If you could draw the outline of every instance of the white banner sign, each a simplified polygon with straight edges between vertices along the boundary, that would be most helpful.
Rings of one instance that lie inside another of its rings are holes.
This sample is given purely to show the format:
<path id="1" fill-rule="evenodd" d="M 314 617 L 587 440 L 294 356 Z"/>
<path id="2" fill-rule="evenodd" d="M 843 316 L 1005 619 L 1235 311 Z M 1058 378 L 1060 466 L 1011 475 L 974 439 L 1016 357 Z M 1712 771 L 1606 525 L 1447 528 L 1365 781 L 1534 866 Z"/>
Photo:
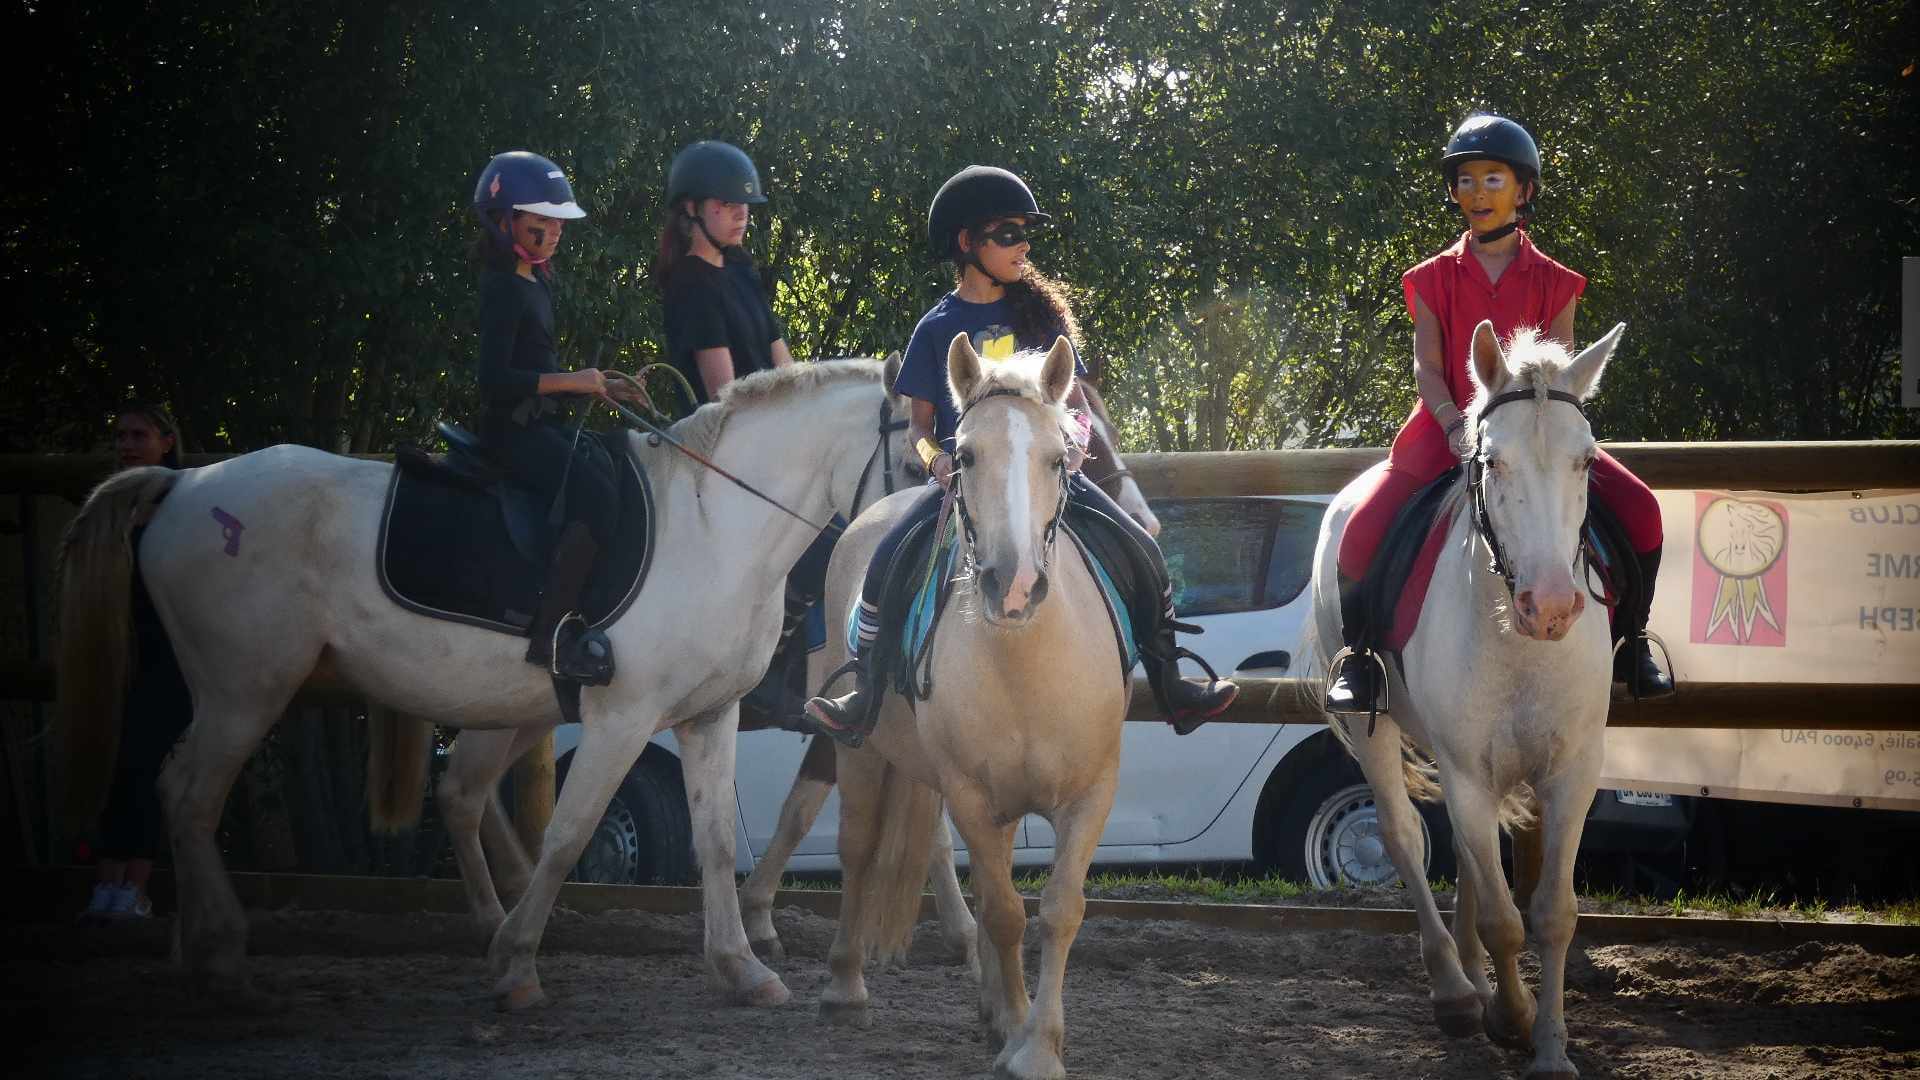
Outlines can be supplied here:
<path id="1" fill-rule="evenodd" d="M 1665 640 L 1681 682 L 1906 683 L 1920 682 L 1920 491 L 1797 494 L 1661 491 L 1665 544 L 1651 629 Z M 1913 732 L 1778 730 L 1765 731 L 1609 729 L 1604 786 L 1697 795 L 1920 810 L 1920 717 L 1878 718 L 1912 722 Z"/>

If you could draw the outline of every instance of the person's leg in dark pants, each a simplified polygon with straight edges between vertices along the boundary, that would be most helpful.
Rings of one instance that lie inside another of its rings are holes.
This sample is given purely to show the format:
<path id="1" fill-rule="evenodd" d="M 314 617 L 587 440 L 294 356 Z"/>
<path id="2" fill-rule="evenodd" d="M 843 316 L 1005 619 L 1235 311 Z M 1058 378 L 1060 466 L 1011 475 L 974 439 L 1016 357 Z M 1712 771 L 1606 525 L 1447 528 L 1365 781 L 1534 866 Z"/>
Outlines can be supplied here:
<path id="1" fill-rule="evenodd" d="M 576 612 L 600 550 L 611 541 L 617 497 L 612 478 L 585 453 L 574 449 L 573 433 L 553 423 L 535 422 L 524 426 L 504 425 L 496 435 L 495 450 L 498 463 L 517 482 L 550 500 L 565 484 L 565 525 L 556 538 L 538 608 L 529 632 L 528 663 L 553 668 L 553 643 L 556 629 L 569 614 Z M 589 678 L 592 673 L 577 665 L 568 665 L 561 677 Z"/>
<path id="2" fill-rule="evenodd" d="M 1634 550 L 1640 588 L 1615 608 L 1612 628 L 1614 640 L 1619 643 L 1615 652 L 1613 677 L 1635 700 L 1664 699 L 1675 694 L 1672 677 L 1655 662 L 1646 630 L 1659 569 L 1663 542 L 1663 526 L 1658 501 L 1649 488 L 1604 450 L 1599 452 L 1592 467 L 1591 492 L 1614 513 Z"/>
<path id="3" fill-rule="evenodd" d="M 874 552 L 863 580 L 860 603 L 855 616 L 857 623 L 855 650 L 845 667 L 829 678 L 829 683 L 842 674 L 853 674 L 855 689 L 836 698 L 822 694 L 807 701 L 804 712 L 815 727 L 852 748 L 862 745 L 877 716 L 877 695 L 872 693 L 868 658 L 880 629 L 880 608 L 888 571 L 901 545 L 917 523 L 937 514 L 945 490 L 937 485 L 929 485 L 907 513 L 892 526 Z"/>
<path id="4" fill-rule="evenodd" d="M 1096 511 L 1117 523 L 1131 541 L 1133 579 L 1141 585 L 1129 599 L 1135 639 L 1153 692 L 1168 722 L 1184 736 L 1226 708 L 1238 694 L 1237 686 L 1208 672 L 1210 679 L 1205 687 L 1187 681 L 1179 676 L 1178 660 L 1196 656 L 1176 643 L 1176 630 L 1193 630 L 1176 621 L 1171 585 L 1163 554 L 1154 539 L 1098 486 L 1077 473 L 1070 482 L 1069 499 L 1076 504 Z"/>

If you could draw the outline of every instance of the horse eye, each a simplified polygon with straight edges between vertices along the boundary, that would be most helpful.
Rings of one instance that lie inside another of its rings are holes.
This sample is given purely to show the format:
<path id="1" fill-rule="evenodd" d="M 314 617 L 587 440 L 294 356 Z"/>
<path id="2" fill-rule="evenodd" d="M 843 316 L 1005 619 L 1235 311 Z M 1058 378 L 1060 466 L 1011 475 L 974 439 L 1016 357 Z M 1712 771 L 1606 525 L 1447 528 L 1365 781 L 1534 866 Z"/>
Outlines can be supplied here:
<path id="1" fill-rule="evenodd" d="M 955 455 L 956 464 L 962 467 L 971 467 L 974 462 L 974 456 L 971 450 L 962 448 Z"/>

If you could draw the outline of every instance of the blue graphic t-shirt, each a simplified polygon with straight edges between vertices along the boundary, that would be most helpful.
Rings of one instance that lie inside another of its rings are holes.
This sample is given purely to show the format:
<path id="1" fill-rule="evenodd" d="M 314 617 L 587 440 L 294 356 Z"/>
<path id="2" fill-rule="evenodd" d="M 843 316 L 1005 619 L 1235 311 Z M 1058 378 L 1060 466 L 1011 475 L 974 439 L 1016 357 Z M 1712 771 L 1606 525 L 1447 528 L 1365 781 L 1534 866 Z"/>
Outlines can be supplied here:
<path id="1" fill-rule="evenodd" d="M 936 440 L 950 452 L 959 414 L 948 388 L 947 357 L 950 343 L 956 334 L 967 333 L 976 352 L 987 362 L 1005 360 L 1021 349 L 1049 349 L 1062 331 L 1054 328 L 1034 340 L 1017 340 L 1012 325 L 1012 306 L 1005 298 L 984 304 L 967 301 L 950 292 L 923 316 L 912 335 L 893 391 L 935 404 L 937 413 Z M 1076 377 L 1087 374 L 1076 353 L 1075 360 Z"/>

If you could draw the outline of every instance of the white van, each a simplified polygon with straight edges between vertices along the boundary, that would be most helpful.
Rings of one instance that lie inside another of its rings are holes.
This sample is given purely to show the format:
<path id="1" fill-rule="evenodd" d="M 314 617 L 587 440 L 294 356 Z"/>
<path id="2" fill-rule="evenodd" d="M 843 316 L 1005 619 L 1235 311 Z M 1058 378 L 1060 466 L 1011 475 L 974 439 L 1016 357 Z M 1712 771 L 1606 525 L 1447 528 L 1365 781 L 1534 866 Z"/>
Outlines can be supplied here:
<path id="1" fill-rule="evenodd" d="M 1318 886 L 1390 883 L 1398 879 L 1380 839 L 1372 798 L 1357 765 L 1321 724 L 1210 724 L 1183 738 L 1162 723 L 1126 724 L 1117 795 L 1095 858 L 1103 866 L 1240 862 Z M 1225 675 L 1280 677 L 1292 670 L 1310 613 L 1309 577 L 1313 550 L 1327 497 L 1221 497 L 1154 500 L 1178 612 L 1206 632 L 1182 641 Z M 620 790 L 577 874 L 588 881 L 681 881 L 693 874 L 687 817 L 671 732 L 657 736 Z M 747 873 L 768 844 L 806 747 L 806 737 L 778 730 L 743 733 L 737 753 L 737 870 Z M 1596 800 L 1586 844 L 1662 848 L 1677 844 L 1692 822 L 1687 798 L 1663 795 L 1620 798 L 1608 791 Z M 837 796 L 831 797 L 790 862 L 792 872 L 836 871 Z M 1450 833 L 1444 808 L 1424 806 L 1430 879 L 1453 874 Z M 1053 830 L 1042 818 L 1026 818 L 1014 857 L 1018 865 L 1046 865 L 1053 859 Z M 555 741 L 562 771 L 577 737 L 577 726 L 562 726 Z"/>

